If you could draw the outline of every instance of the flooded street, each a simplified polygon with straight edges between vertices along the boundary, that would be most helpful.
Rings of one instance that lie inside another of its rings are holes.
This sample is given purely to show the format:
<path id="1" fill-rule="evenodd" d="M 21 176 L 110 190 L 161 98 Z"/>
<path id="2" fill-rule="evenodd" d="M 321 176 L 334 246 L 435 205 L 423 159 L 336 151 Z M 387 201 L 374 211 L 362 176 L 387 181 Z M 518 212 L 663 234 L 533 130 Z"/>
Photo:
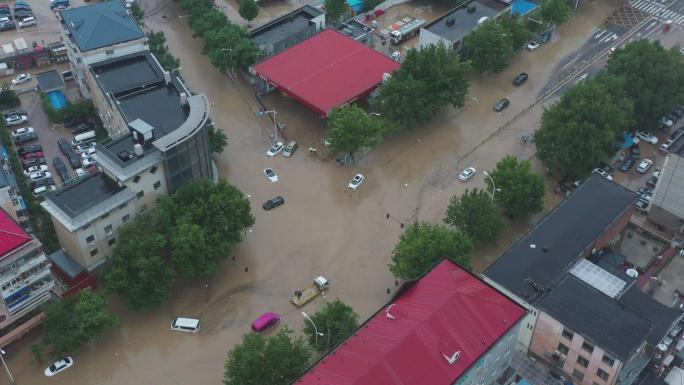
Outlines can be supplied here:
<path id="1" fill-rule="evenodd" d="M 402 231 L 400 224 L 418 218 L 440 223 L 451 196 L 470 188 L 484 186 L 481 171 L 493 168 L 498 160 L 508 154 L 530 159 L 534 153 L 534 144 L 521 144 L 520 134 L 533 132 L 538 125 L 542 109 L 537 106 L 500 130 L 501 126 L 531 104 L 548 79 L 555 64 L 584 43 L 594 27 L 610 14 L 618 2 L 586 2 L 580 14 L 557 31 L 552 42 L 533 52 L 521 52 L 504 73 L 472 80 L 470 105 L 461 112 L 447 108 L 428 125 L 391 138 L 350 167 L 341 167 L 332 159 L 322 160 L 322 138 L 326 137 L 325 122 L 309 110 L 281 95 L 273 94 L 263 98 L 267 108 L 278 110 L 278 120 L 286 123 L 285 135 L 300 142 L 298 152 L 291 158 L 264 156 L 271 143 L 272 124 L 267 118 L 262 121 L 255 115 L 258 107 L 253 90 L 244 82 L 238 88 L 225 76 L 217 72 L 201 52 L 201 40 L 193 38 L 175 2 L 170 1 L 147 8 L 156 10 L 144 21 L 147 29 L 165 31 L 170 51 L 180 59 L 184 78 L 192 91 L 206 93 L 213 104 L 212 117 L 217 127 L 225 130 L 230 143 L 224 153 L 214 157 L 221 175 L 249 195 L 256 223 L 213 279 L 179 284 L 165 307 L 141 314 L 128 311 L 115 300 L 113 306 L 121 319 L 121 326 L 74 356 L 76 366 L 49 380 L 53 384 L 182 384 L 205 385 L 221 383 L 226 352 L 248 332 L 251 321 L 266 310 L 284 314 L 284 323 L 298 332 L 304 324 L 300 312 L 288 302 L 292 292 L 309 284 L 315 275 L 324 274 L 331 282 L 330 297 L 338 297 L 352 306 L 363 320 L 389 299 L 387 291 L 396 285 L 387 267 L 392 249 Z M 37 333 L 10 347 L 8 363 L 19 384 L 44 384 L 43 364 L 32 364 L 28 347 L 37 340 Z M 517 223 L 508 238 L 495 248 L 477 253 L 483 258 L 473 263 L 479 270 L 525 230 L 528 223 Z M 168 331 L 171 320 L 178 316 L 201 318 L 202 330 L 196 335 Z M 473 165 L 479 174 L 466 185 L 455 179 L 462 168 Z M 287 203 L 272 211 L 263 211 L 260 204 L 276 195 L 282 195 Z M 364 173 L 367 181 L 353 194 L 345 186 L 356 172 Z M 495 101 L 503 97 L 511 99 L 511 106 L 500 115 L 491 110 Z M 269 184 L 261 171 L 268 166 L 277 171 L 281 181 Z M 522 70 L 531 76 L 524 86 L 516 88 L 510 82 Z M 323 301 L 318 298 L 304 308 L 312 314 Z M 305 149 L 316 145 L 320 157 L 311 157 Z"/>

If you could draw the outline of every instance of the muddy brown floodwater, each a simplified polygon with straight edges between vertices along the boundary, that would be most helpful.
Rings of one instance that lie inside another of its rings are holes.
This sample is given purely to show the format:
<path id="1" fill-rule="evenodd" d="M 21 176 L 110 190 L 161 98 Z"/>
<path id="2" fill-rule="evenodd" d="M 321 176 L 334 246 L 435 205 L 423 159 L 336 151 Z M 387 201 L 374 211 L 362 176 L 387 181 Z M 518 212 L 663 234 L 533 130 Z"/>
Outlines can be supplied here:
<path id="1" fill-rule="evenodd" d="M 115 299 L 112 305 L 121 318 L 121 327 L 85 347 L 75 357 L 75 366 L 48 381 L 53 384 L 182 384 L 205 385 L 221 383 L 226 352 L 248 332 L 251 320 L 267 310 L 284 314 L 284 324 L 298 331 L 304 326 L 300 312 L 287 302 L 293 290 L 308 284 L 317 273 L 327 276 L 333 284 L 328 295 L 349 302 L 364 320 L 389 299 L 386 290 L 395 286 L 387 267 L 392 249 L 402 231 L 399 224 L 419 218 L 440 223 L 450 197 L 469 188 L 484 186 L 481 170 L 491 169 L 507 153 L 530 159 L 533 155 L 533 144 L 520 144 L 520 133 L 535 130 L 542 109 L 534 108 L 480 146 L 497 128 L 531 103 L 547 80 L 554 65 L 566 55 L 581 46 L 591 31 L 617 6 L 618 2 L 586 2 L 580 14 L 557 31 L 553 42 L 532 53 L 522 52 L 504 73 L 472 80 L 470 105 L 461 112 L 446 108 L 432 123 L 388 140 L 351 167 L 341 167 L 333 160 L 310 157 L 306 150 L 311 145 L 322 149 L 321 140 L 326 135 L 324 122 L 307 109 L 280 95 L 267 95 L 264 103 L 278 111 L 278 119 L 286 124 L 286 135 L 301 142 L 299 151 L 291 158 L 266 158 L 265 151 L 271 145 L 269 123 L 256 117 L 254 93 L 243 83 L 239 93 L 229 79 L 215 70 L 201 53 L 201 43 L 182 21 L 176 2 L 142 3 L 152 15 L 145 20 L 146 28 L 165 31 L 171 52 L 180 58 L 183 75 L 192 91 L 206 93 L 214 104 L 212 117 L 217 126 L 225 130 L 230 143 L 226 151 L 215 159 L 221 175 L 250 196 L 256 223 L 245 238 L 211 280 L 186 283 L 175 288 L 168 303 L 160 309 L 139 313 L 130 312 Z M 37 333 L 10 347 L 9 363 L 19 384 L 46 384 L 42 364 L 31 363 L 28 347 L 37 340 Z M 200 317 L 203 329 L 197 335 L 169 331 L 169 324 L 175 316 Z M 483 257 L 474 264 L 480 268 L 528 226 L 525 222 L 516 225 L 511 238 L 477 255 Z M 478 167 L 478 176 L 466 184 L 456 182 L 457 173 L 469 164 Z M 264 212 L 259 205 L 274 195 L 282 195 L 287 202 L 273 211 Z M 353 194 L 346 188 L 349 178 L 359 171 L 365 174 L 366 182 Z M 492 104 L 501 97 L 511 98 L 511 106 L 502 114 L 493 113 Z M 514 88 L 510 80 L 522 70 L 531 75 L 524 87 Z M 261 173 L 268 166 L 279 173 L 280 182 L 270 184 Z M 314 313 L 323 301 L 318 297 L 303 310 Z M 388 212 L 395 219 L 385 219 Z"/>

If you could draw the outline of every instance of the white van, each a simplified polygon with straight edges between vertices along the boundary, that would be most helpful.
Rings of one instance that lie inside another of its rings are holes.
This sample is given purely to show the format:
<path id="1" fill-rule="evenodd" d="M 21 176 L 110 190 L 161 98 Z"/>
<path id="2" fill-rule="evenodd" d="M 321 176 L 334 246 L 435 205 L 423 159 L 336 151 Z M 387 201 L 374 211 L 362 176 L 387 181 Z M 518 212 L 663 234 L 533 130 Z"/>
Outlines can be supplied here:
<path id="1" fill-rule="evenodd" d="M 200 320 L 196 319 L 177 317 L 173 322 L 170 328 L 171 330 L 196 333 L 200 330 Z"/>
<path id="2" fill-rule="evenodd" d="M 72 141 L 72 146 L 76 146 L 95 141 L 96 136 L 94 131 L 89 131 L 75 136 L 73 140 Z"/>
<path id="3" fill-rule="evenodd" d="M 21 28 L 36 25 L 37 23 L 35 17 L 26 17 L 18 22 L 19 28 Z"/>

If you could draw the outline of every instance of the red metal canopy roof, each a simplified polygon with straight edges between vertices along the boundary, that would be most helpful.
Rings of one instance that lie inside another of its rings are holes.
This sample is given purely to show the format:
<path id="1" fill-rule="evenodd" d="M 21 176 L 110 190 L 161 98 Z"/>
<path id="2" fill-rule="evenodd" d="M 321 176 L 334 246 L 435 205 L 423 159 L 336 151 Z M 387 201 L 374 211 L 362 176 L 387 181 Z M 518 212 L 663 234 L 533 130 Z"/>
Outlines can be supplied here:
<path id="1" fill-rule="evenodd" d="M 371 92 L 382 80 L 383 73 L 390 73 L 399 68 L 399 64 L 382 54 L 332 29 L 327 29 L 310 38 L 255 65 L 253 69 L 264 80 L 325 117 L 335 107 L 341 106 Z"/>
<path id="2" fill-rule="evenodd" d="M 13 219 L 5 210 L 0 209 L 0 259 L 4 259 L 8 254 L 23 244 L 28 242 L 32 239 Z"/>
<path id="3" fill-rule="evenodd" d="M 392 303 L 385 306 L 351 336 L 322 359 L 293 384 L 320 385 L 406 385 L 412 384 L 451 385 L 511 328 L 524 316 L 525 310 L 483 281 L 448 260 L 444 260 L 429 272 Z M 456 361 L 449 365 L 448 358 L 453 359 L 456 352 L 460 352 Z"/>

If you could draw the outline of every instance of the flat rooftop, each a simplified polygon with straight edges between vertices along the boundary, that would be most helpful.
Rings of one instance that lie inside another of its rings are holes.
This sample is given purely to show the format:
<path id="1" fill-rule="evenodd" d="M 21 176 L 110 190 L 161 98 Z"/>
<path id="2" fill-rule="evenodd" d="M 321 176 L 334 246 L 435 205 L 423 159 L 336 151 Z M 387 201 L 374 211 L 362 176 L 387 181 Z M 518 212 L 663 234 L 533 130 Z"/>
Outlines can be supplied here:
<path id="1" fill-rule="evenodd" d="M 64 88 L 65 84 L 61 75 L 56 69 L 47 71 L 35 74 L 36 79 L 39 87 L 42 92 L 46 93 Z"/>
<path id="2" fill-rule="evenodd" d="M 324 13 L 318 9 L 309 5 L 304 6 L 277 18 L 269 22 L 250 31 L 250 35 L 256 44 L 260 45 L 277 43 L 300 32 L 308 28 L 311 24 L 310 20 Z"/>
<path id="3" fill-rule="evenodd" d="M 509 7 L 509 6 L 494 0 L 476 0 L 452 10 L 428 24 L 423 28 L 449 41 L 454 42 L 460 41 L 478 26 L 478 21 L 485 17 L 492 19 Z"/>
<path id="4" fill-rule="evenodd" d="M 101 86 L 104 91 L 114 93 L 121 91 L 128 90 L 140 86 L 165 80 L 161 69 L 146 55 L 135 54 L 124 57 L 119 60 L 115 59 L 97 63 L 92 66 L 92 70 Z"/>
<path id="5" fill-rule="evenodd" d="M 126 188 L 127 187 L 121 186 L 103 173 L 98 173 L 82 180 L 77 183 L 57 192 L 48 194 L 49 199 L 60 208 L 69 217 L 74 218 L 103 201 Z"/>
<path id="6" fill-rule="evenodd" d="M 259 77 L 301 103 L 312 109 L 322 116 L 326 118 L 332 109 L 350 102 L 370 92 L 381 83 L 384 73 L 391 73 L 401 66 L 386 56 L 332 29 L 327 29 L 253 66 L 254 70 Z"/>

